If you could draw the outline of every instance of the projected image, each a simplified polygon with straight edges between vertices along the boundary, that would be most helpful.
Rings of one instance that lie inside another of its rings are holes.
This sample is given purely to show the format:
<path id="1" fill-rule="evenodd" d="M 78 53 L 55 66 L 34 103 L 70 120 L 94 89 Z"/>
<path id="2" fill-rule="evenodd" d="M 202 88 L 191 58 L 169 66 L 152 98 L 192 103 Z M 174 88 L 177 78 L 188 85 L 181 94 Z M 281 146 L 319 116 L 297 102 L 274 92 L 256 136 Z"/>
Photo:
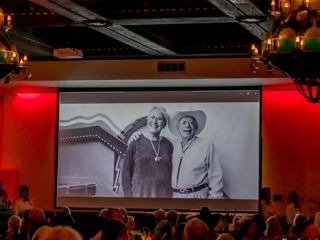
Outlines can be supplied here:
<path id="1" fill-rule="evenodd" d="M 259 131 L 260 127 L 259 112 L 260 105 L 259 96 L 255 96 L 249 101 L 237 101 L 239 95 L 233 100 L 215 99 L 215 93 L 198 95 L 187 94 L 192 101 L 187 102 L 182 93 L 177 94 L 172 93 L 161 99 L 161 95 L 147 94 L 141 101 L 141 92 L 121 94 L 100 93 L 94 97 L 95 93 L 73 93 L 61 92 L 59 111 L 59 137 L 57 171 L 57 198 L 71 197 L 110 198 L 132 199 L 137 198 L 160 199 L 230 199 L 257 200 L 259 185 Z"/>
<path id="2" fill-rule="evenodd" d="M 122 170 L 122 184 L 124 192 L 124 196 L 135 197 L 157 197 L 168 198 L 172 197 L 183 198 L 223 198 L 222 187 L 223 189 L 222 170 L 215 154 L 214 144 L 208 139 L 198 137 L 206 123 L 206 115 L 204 111 L 200 110 L 193 110 L 173 112 L 169 117 L 166 109 L 162 106 L 153 106 L 149 111 L 146 118 L 146 130 L 137 141 L 130 144 L 126 152 L 125 159 Z M 178 139 L 172 140 L 160 134 L 168 124 L 169 131 Z"/>

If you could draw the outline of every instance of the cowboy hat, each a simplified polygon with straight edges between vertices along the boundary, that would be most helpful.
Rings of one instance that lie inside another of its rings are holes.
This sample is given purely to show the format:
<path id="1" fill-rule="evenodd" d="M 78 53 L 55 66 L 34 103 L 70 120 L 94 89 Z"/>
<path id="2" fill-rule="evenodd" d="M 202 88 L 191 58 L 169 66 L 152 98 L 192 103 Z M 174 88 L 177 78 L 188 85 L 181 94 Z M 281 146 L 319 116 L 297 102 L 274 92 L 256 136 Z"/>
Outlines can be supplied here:
<path id="1" fill-rule="evenodd" d="M 195 134 L 196 135 L 200 133 L 203 129 L 205 125 L 206 121 L 206 116 L 204 112 L 200 110 L 195 110 L 197 111 L 181 111 L 175 112 L 169 116 L 169 123 L 168 125 L 169 129 L 174 135 L 179 137 L 181 136 L 179 131 L 178 126 L 179 120 L 183 117 L 191 117 L 195 119 L 197 123 L 197 128 Z"/>

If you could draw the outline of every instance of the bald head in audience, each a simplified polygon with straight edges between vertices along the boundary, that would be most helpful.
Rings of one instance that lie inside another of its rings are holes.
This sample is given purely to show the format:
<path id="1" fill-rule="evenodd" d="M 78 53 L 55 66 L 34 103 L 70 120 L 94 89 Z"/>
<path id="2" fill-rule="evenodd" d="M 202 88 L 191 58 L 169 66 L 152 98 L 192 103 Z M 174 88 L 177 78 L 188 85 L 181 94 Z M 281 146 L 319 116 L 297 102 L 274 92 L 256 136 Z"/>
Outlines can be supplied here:
<path id="1" fill-rule="evenodd" d="M 183 235 L 183 240 L 208 240 L 210 236 L 209 229 L 208 227 L 203 221 L 196 217 L 195 217 L 186 222 Z"/>

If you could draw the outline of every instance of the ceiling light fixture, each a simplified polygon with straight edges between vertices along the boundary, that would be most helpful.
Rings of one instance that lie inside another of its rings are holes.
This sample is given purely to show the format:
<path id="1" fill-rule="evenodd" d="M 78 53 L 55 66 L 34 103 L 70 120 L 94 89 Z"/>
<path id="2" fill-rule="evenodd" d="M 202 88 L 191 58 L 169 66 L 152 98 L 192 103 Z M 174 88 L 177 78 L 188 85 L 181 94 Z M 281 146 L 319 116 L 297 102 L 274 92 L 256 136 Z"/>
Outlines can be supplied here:
<path id="1" fill-rule="evenodd" d="M 91 27 L 108 27 L 112 25 L 112 22 L 106 19 L 88 19 L 81 22 L 81 23 L 86 26 Z"/>
<path id="2" fill-rule="evenodd" d="M 9 14 L 5 20 L 4 14 L 1 8 L 0 9 L 0 80 L 5 79 L 5 83 L 8 83 L 10 75 L 19 73 L 21 70 L 26 68 L 27 57 L 25 56 L 19 59 L 19 55 L 16 46 L 12 43 L 10 41 L 8 37 L 7 36 L 7 32 L 11 29 L 12 25 L 12 20 L 10 15 Z"/>
<path id="3" fill-rule="evenodd" d="M 251 48 L 252 55 L 251 68 L 255 71 L 259 68 L 258 63 L 266 64 L 268 72 L 273 68 L 277 69 L 284 73 L 292 79 L 298 91 L 310 102 L 315 103 L 320 102 L 320 30 L 319 26 L 320 20 L 320 2 L 315 0 L 270 0 L 270 13 L 275 19 L 272 31 L 267 34 L 262 42 L 261 47 L 253 46 Z"/>
<path id="4" fill-rule="evenodd" d="M 259 23 L 263 22 L 267 20 L 267 17 L 265 16 L 240 16 L 235 19 L 238 21 L 244 23 Z"/>

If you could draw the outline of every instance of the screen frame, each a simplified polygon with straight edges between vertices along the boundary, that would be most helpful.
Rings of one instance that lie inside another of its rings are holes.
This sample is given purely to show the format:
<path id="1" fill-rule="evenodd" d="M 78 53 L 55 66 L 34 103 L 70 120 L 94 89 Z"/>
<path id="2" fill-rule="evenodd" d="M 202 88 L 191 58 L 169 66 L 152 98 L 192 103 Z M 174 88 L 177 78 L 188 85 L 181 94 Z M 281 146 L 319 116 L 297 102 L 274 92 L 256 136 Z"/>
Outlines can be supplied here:
<path id="1" fill-rule="evenodd" d="M 211 199 L 198 200 L 200 199 L 175 199 L 171 198 L 166 199 L 158 198 L 143 198 L 143 201 L 139 198 L 135 199 L 122 198 L 116 197 L 117 198 L 108 197 L 108 201 L 103 196 L 103 200 L 96 198 L 99 207 L 88 207 L 82 203 L 83 197 L 79 198 L 75 197 L 79 202 L 78 206 L 70 206 L 71 209 L 76 210 L 98 210 L 107 207 L 123 207 L 130 211 L 152 211 L 159 208 L 159 201 L 162 209 L 172 209 L 172 204 L 165 205 L 169 202 L 176 202 L 182 204 L 182 206 L 193 206 L 192 208 L 186 207 L 175 209 L 180 212 L 191 211 L 199 211 L 204 205 L 217 212 L 223 212 L 256 213 L 260 211 L 260 194 L 262 183 L 262 125 L 261 121 L 262 117 L 262 86 L 253 86 L 217 87 L 196 87 L 120 87 L 96 88 L 57 88 L 57 105 L 58 107 L 56 117 L 56 139 L 55 158 L 54 201 L 54 208 L 59 208 L 62 206 L 68 206 L 70 202 L 66 201 L 58 205 L 58 191 L 57 187 L 58 183 L 58 152 L 59 144 L 60 94 L 64 92 L 123 92 L 165 91 L 226 91 L 239 90 L 237 91 L 255 90 L 259 91 L 260 95 L 259 106 L 259 158 L 258 163 L 259 167 L 258 180 L 258 200 L 253 200 L 257 202 L 257 209 L 246 210 L 229 207 L 235 205 L 233 199 L 228 199 L 224 208 L 214 208 L 214 202 L 219 201 L 222 206 L 221 202 L 226 202 L 223 198 L 222 200 L 214 199 L 212 206 L 207 204 Z M 144 204 L 138 202 L 150 202 L 149 201 L 153 203 L 148 207 L 144 207 Z M 128 204 L 129 200 L 136 207 L 132 207 L 132 204 Z M 240 200 L 235 200 L 236 201 L 242 201 Z"/>

